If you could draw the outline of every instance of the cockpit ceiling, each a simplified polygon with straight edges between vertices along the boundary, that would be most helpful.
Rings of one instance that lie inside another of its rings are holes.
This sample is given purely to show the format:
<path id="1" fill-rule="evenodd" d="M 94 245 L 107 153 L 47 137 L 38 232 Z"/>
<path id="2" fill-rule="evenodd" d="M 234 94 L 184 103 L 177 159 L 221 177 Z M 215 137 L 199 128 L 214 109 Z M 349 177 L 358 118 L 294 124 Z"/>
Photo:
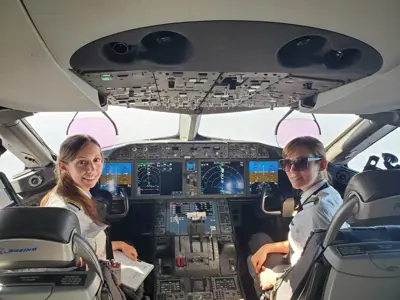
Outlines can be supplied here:
<path id="1" fill-rule="evenodd" d="M 142 1 L 120 0 L 109 1 L 87 0 L 32 0 L 16 1 L 6 0 L 0 11 L 0 40 L 10 42 L 0 45 L 0 106 L 29 111 L 67 111 L 98 110 L 107 104 L 174 112 L 195 113 L 216 113 L 301 104 L 301 110 L 324 113 L 356 113 L 365 114 L 400 108 L 397 93 L 397 79 L 400 75 L 400 40 L 396 38 L 400 22 L 398 16 L 400 4 L 397 0 L 387 0 L 384 5 L 377 2 L 366 5 L 364 0 L 325 2 L 307 0 L 297 3 L 252 0 L 244 1 L 221 0 L 217 1 Z M 379 94 L 379 99 L 371 98 L 371 92 Z"/>

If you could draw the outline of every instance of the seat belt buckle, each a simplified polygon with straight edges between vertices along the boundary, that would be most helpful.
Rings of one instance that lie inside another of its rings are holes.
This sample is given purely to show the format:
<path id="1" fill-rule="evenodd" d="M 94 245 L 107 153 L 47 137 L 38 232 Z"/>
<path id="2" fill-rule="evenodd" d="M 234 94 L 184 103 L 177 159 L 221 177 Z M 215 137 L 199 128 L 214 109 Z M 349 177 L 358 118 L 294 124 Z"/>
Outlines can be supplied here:
<path id="1" fill-rule="evenodd" d="M 118 262 L 114 260 L 108 260 L 107 262 L 111 273 L 112 273 L 113 276 L 115 281 L 116 281 L 118 285 L 121 283 L 121 263 Z"/>

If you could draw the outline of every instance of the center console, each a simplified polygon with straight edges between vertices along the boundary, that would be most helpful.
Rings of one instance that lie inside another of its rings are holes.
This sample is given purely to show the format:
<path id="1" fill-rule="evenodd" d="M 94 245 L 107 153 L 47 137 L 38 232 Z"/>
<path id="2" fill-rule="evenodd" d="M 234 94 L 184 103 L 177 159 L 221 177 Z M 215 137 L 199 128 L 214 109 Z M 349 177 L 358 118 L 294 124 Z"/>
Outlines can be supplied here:
<path id="1" fill-rule="evenodd" d="M 237 276 L 237 256 L 232 234 L 233 233 L 228 204 L 225 199 L 210 200 L 205 198 L 200 200 L 168 201 L 156 201 L 156 223 L 154 229 L 156 237 L 156 265 L 155 269 L 156 279 L 156 299 L 182 299 L 186 300 L 209 299 L 234 300 L 243 299 L 240 282 Z"/>

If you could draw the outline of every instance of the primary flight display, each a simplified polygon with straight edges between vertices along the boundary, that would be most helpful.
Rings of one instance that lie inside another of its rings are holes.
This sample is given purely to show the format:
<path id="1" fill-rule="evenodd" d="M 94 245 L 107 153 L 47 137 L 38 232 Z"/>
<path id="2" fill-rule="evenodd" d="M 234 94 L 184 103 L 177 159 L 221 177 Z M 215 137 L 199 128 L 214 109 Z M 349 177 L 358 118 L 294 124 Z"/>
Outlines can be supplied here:
<path id="1" fill-rule="evenodd" d="M 261 194 L 263 186 L 268 183 L 271 184 L 278 184 L 278 170 L 279 168 L 278 161 L 250 161 L 248 166 L 249 170 L 249 190 L 250 194 Z"/>
<path id="2" fill-rule="evenodd" d="M 100 188 L 107 190 L 114 196 L 120 196 L 121 192 L 121 187 L 124 187 L 129 198 L 131 196 L 132 184 L 132 163 L 128 162 L 105 162 L 100 179 Z"/>

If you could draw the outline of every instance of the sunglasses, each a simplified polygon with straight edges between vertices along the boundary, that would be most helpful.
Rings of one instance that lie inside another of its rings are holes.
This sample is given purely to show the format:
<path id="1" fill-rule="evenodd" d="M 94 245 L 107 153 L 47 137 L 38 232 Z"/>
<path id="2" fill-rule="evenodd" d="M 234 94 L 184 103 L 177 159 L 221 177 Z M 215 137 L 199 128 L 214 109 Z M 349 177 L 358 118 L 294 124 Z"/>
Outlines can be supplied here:
<path id="1" fill-rule="evenodd" d="M 323 158 L 313 157 L 298 157 L 298 158 L 294 160 L 284 159 L 279 160 L 279 163 L 281 167 L 285 172 L 289 172 L 292 166 L 293 166 L 295 170 L 299 171 L 303 171 L 307 169 L 308 169 L 309 164 L 308 163 L 312 161 L 319 161 Z"/>

